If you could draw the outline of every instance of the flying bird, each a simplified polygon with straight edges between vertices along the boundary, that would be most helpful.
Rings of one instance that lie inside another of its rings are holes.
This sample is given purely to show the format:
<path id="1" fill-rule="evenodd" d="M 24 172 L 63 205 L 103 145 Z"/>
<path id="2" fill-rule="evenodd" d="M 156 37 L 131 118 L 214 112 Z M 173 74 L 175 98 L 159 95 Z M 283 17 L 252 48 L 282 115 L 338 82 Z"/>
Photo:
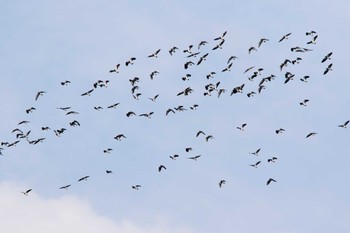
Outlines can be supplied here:
<path id="1" fill-rule="evenodd" d="M 119 134 L 117 135 L 113 138 L 119 141 L 121 141 L 122 138 L 126 138 L 127 137 L 123 134 Z"/>
<path id="2" fill-rule="evenodd" d="M 272 182 L 277 182 L 275 179 L 271 178 L 270 177 L 266 183 L 266 185 L 268 185 Z"/>
<path id="3" fill-rule="evenodd" d="M 227 31 L 223 32 L 224 33 L 220 36 L 213 39 L 215 40 L 223 40 L 225 36 L 227 33 Z"/>
<path id="4" fill-rule="evenodd" d="M 274 133 L 279 134 L 285 131 L 283 128 L 281 128 L 274 131 L 276 132 Z"/>
<path id="5" fill-rule="evenodd" d="M 308 106 L 306 105 L 309 101 L 309 99 L 304 99 L 303 101 L 299 103 L 301 106 Z"/>
<path id="6" fill-rule="evenodd" d="M 328 53 L 322 60 L 321 63 L 323 63 L 328 60 L 330 60 L 333 53 L 334 52 L 332 52 Z"/>
<path id="7" fill-rule="evenodd" d="M 174 46 L 175 47 L 173 47 L 169 50 L 169 54 L 172 56 L 176 51 L 177 49 L 178 51 L 178 48 Z"/>
<path id="8" fill-rule="evenodd" d="M 263 38 L 261 39 L 260 40 L 258 44 L 258 47 L 259 49 L 262 44 L 267 42 L 268 40 L 269 42 L 269 39 Z"/>
<path id="9" fill-rule="evenodd" d="M 37 93 L 35 97 L 35 101 L 37 101 L 39 97 L 43 95 L 43 94 L 47 92 L 44 91 L 41 91 L 37 92 Z"/>
<path id="10" fill-rule="evenodd" d="M 347 128 L 348 123 L 349 125 L 349 120 L 347 120 L 344 124 L 338 125 L 338 127 L 345 128 Z"/>
<path id="11" fill-rule="evenodd" d="M 328 72 L 332 70 L 332 65 L 334 64 L 330 63 L 332 64 L 329 64 L 323 74 L 324 75 L 328 73 Z"/>
<path id="12" fill-rule="evenodd" d="M 202 156 L 201 155 L 197 155 L 197 156 L 188 157 L 188 159 L 190 159 L 196 161 L 197 161 L 198 158 Z"/>
<path id="13" fill-rule="evenodd" d="M 71 83 L 69 80 L 64 80 L 66 81 L 62 81 L 61 84 L 62 86 L 66 86 Z"/>
<path id="14" fill-rule="evenodd" d="M 174 156 L 169 156 L 169 158 L 173 159 L 171 160 L 175 160 L 180 156 L 176 154 L 172 155 Z"/>
<path id="15" fill-rule="evenodd" d="M 77 182 L 84 181 L 82 180 L 87 181 L 87 179 L 91 176 L 85 176 L 83 177 L 77 180 L 79 181 Z"/>
<path id="16" fill-rule="evenodd" d="M 153 57 L 157 58 L 158 57 L 158 53 L 162 50 L 160 49 L 159 49 L 153 53 L 147 57 L 149 57 L 149 58 Z"/>
<path id="17" fill-rule="evenodd" d="M 273 157 L 271 158 L 270 158 L 266 161 L 269 162 L 275 163 L 275 162 L 277 159 L 277 157 Z"/>
<path id="18" fill-rule="evenodd" d="M 253 167 L 255 168 L 259 167 L 257 166 L 262 162 L 260 161 L 259 161 L 254 164 L 249 165 Z"/>
<path id="19" fill-rule="evenodd" d="M 227 67 L 222 70 L 222 72 L 231 71 L 231 68 L 233 63 L 230 63 Z"/>
<path id="20" fill-rule="evenodd" d="M 226 184 L 226 180 L 220 180 L 219 182 L 219 186 L 221 189 L 223 185 Z"/>
<path id="21" fill-rule="evenodd" d="M 242 131 L 244 131 L 244 129 L 247 124 L 245 123 L 240 126 L 236 127 L 238 129 Z"/>
<path id="22" fill-rule="evenodd" d="M 166 170 L 166 167 L 164 165 L 160 165 L 158 168 L 158 171 L 161 172 L 163 170 L 161 169 Z"/>
<path id="23" fill-rule="evenodd" d="M 62 189 L 63 191 L 63 189 L 67 190 L 71 185 L 71 184 L 63 186 L 62 186 L 58 189 Z"/>
<path id="24" fill-rule="evenodd" d="M 116 64 L 115 68 L 110 70 L 109 72 L 111 73 L 116 72 L 114 73 L 119 73 L 119 70 L 120 64 Z"/>
<path id="25" fill-rule="evenodd" d="M 131 58 L 127 61 L 125 63 L 126 66 L 133 65 L 135 60 L 137 59 L 134 57 Z"/>
<path id="26" fill-rule="evenodd" d="M 202 134 L 202 135 L 206 135 L 205 134 L 203 131 L 199 130 L 196 135 L 196 137 L 197 137 Z"/>
<path id="27" fill-rule="evenodd" d="M 284 40 L 288 39 L 291 34 L 292 33 L 289 33 L 285 35 L 278 41 L 281 42 Z"/>
<path id="28" fill-rule="evenodd" d="M 314 136 L 318 133 L 314 132 L 309 133 L 306 137 L 307 138 L 312 137 L 310 136 Z"/>
<path id="29" fill-rule="evenodd" d="M 36 110 L 36 108 L 32 107 L 28 109 L 26 109 L 26 113 L 28 114 L 34 112 L 32 111 Z"/>
<path id="30" fill-rule="evenodd" d="M 257 156 L 258 156 L 259 151 L 260 153 L 261 148 L 257 149 L 255 152 L 249 153 Z"/>
<path id="31" fill-rule="evenodd" d="M 26 196 L 28 196 L 29 192 L 33 191 L 31 190 L 33 189 L 29 189 L 25 191 L 20 192 Z"/>
<path id="32" fill-rule="evenodd" d="M 141 189 L 141 185 L 135 185 L 131 187 L 134 188 L 132 189 L 139 190 L 140 187 Z"/>

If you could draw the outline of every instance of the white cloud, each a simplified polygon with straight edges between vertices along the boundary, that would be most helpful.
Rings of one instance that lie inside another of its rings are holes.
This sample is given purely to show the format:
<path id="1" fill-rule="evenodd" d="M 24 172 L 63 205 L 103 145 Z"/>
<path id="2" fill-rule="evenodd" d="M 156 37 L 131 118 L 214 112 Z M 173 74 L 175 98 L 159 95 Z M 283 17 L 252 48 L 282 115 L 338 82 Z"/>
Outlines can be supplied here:
<path id="1" fill-rule="evenodd" d="M 121 232 L 126 233 L 138 233 L 185 232 L 191 232 L 190 230 L 182 228 L 168 230 L 161 222 L 158 226 L 146 227 L 138 226 L 127 220 L 123 220 L 117 223 L 106 217 L 98 216 L 91 207 L 87 201 L 82 200 L 75 196 L 66 195 L 55 199 L 46 199 L 39 196 L 34 189 L 27 197 L 21 194 L 18 185 L 11 183 L 0 183 L 0 218 L 1 220 L 0 231 L 10 233 L 27 233 L 48 232 L 52 233 L 73 232 L 96 233 L 94 232 L 115 233 Z"/>

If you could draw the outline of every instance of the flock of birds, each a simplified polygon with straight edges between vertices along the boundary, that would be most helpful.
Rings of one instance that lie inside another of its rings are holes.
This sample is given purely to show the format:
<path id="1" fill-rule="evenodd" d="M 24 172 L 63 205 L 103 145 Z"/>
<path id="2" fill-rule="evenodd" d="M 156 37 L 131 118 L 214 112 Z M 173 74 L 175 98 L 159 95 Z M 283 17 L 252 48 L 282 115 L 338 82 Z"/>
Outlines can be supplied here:
<path id="1" fill-rule="evenodd" d="M 198 46 L 190 45 L 182 50 L 175 46 L 168 50 L 168 55 L 173 56 L 178 53 L 184 54 L 186 58 L 191 59 L 183 64 L 183 69 L 186 71 L 190 70 L 192 66 L 198 66 L 203 64 L 209 58 L 209 52 L 202 53 L 202 48 L 211 44 L 207 41 L 199 41 Z M 24 120 L 19 122 L 17 127 L 12 132 L 15 136 L 15 140 L 10 142 L 6 141 L 1 141 L 0 154 L 1 156 L 7 148 L 14 147 L 19 143 L 26 142 L 33 145 L 44 142 L 46 137 L 31 139 L 31 130 L 25 131 L 19 127 L 29 124 L 30 126 L 30 121 Z M 215 94 L 218 98 L 226 93 L 230 93 L 230 96 L 244 92 L 245 83 L 234 87 L 230 91 L 220 86 L 221 82 L 205 84 L 203 96 L 211 96 Z M 294 59 L 285 59 L 279 66 L 279 70 L 284 73 L 284 85 L 292 81 L 296 76 L 289 71 L 285 71 L 288 66 L 298 64 L 302 61 L 303 57 L 298 57 Z M 250 98 L 266 89 L 266 84 L 276 79 L 276 75 L 272 74 L 268 76 L 260 79 L 257 89 L 246 93 L 246 97 Z M 135 100 L 139 100 L 142 96 L 140 89 L 140 77 L 134 77 L 129 80 L 131 87 L 131 95 Z M 260 77 L 265 69 L 252 66 L 244 70 L 244 74 L 248 76 L 248 81 L 255 81 L 253 80 Z M 91 96 L 96 89 L 101 88 L 107 88 L 109 84 L 110 80 L 98 80 L 92 84 L 92 88 L 82 93 L 81 96 Z M 123 63 L 119 63 L 109 70 L 110 74 L 118 74 L 123 66 L 129 68 L 137 62 L 137 57 L 132 57 Z M 219 36 L 213 39 L 215 44 L 210 51 L 221 50 L 225 46 L 227 30 Z M 320 59 L 321 64 L 328 62 L 324 68 L 323 75 L 327 75 L 332 69 L 333 65 L 330 61 L 334 53 L 330 52 Z M 67 129 L 63 127 L 55 129 L 45 125 L 41 127 L 41 131 L 52 131 L 57 137 L 61 137 Z M 248 47 L 248 54 L 256 52 L 266 43 L 270 43 L 270 39 L 265 38 L 261 38 L 256 46 Z M 308 39 L 306 44 L 311 46 L 317 43 L 318 36 L 315 31 L 305 32 Z M 230 72 L 235 60 L 240 58 L 236 56 L 229 56 L 225 66 L 220 73 Z M 154 111 L 138 114 L 133 111 L 129 111 L 125 114 L 127 118 L 139 116 L 140 117 L 152 118 Z M 180 106 L 169 108 L 165 110 L 165 116 L 188 110 L 189 109 L 181 105 Z M 207 142 L 216 138 L 212 135 L 200 130 L 196 133 L 195 138 L 202 137 Z M 299 53 L 312 52 L 314 49 L 296 46 L 289 49 L 292 53 Z M 178 96 L 186 96 L 191 95 L 195 90 L 191 87 L 187 87 L 173 95 Z M 65 112 L 65 115 L 76 115 L 80 113 L 69 107 L 58 107 L 57 110 Z M 147 56 L 150 59 L 155 59 L 167 54 L 161 54 L 162 50 L 158 49 Z M 39 102 L 41 98 L 45 98 L 46 91 L 42 90 L 36 93 L 34 100 Z M 126 134 L 120 133 L 113 137 L 116 141 L 127 140 Z M 208 81 L 214 78 L 219 72 L 212 71 L 205 76 Z M 291 37 L 293 33 L 287 33 L 278 40 L 279 44 Z M 78 120 L 69 121 L 69 126 L 73 127 L 77 127 L 81 126 Z M 189 81 L 192 75 L 189 72 L 180 78 L 185 82 Z M 152 81 L 160 72 L 155 70 L 148 75 Z M 161 94 L 157 94 L 147 99 L 155 103 Z M 158 172 L 163 172 L 168 168 L 163 164 L 158 165 Z M 106 109 L 114 109 L 118 107 L 120 102 L 108 105 Z M 228 182 L 224 179 L 218 180 L 218 186 L 221 188 Z M 37 110 L 34 106 L 25 110 L 26 114 L 30 114 Z M 266 186 L 278 181 L 274 178 L 267 178 Z M 348 119 L 343 123 L 337 126 L 346 129 L 350 121 Z M 200 159 L 201 155 L 194 155 L 186 158 L 196 161 Z M 299 104 L 305 107 L 309 104 L 309 99 L 304 99 Z M 271 157 L 266 161 L 270 163 L 274 163 L 279 159 L 276 157 Z M 90 176 L 86 175 L 76 180 L 79 182 L 88 180 Z M 251 167 L 258 168 L 262 161 L 260 160 L 250 165 Z M 66 80 L 59 83 L 63 86 L 71 85 L 71 81 Z M 236 127 L 239 131 L 244 131 L 247 123 Z M 114 150 L 111 148 L 105 148 L 102 153 L 109 154 Z M 176 160 L 180 157 L 177 153 L 168 157 L 172 160 Z M 280 128 L 275 130 L 276 135 L 283 133 L 286 129 Z M 304 137 L 308 138 L 317 135 L 317 132 L 310 132 Z M 141 184 L 135 184 L 130 187 L 138 191 L 141 187 Z M 59 187 L 59 189 L 67 190 L 72 184 L 67 184 Z M 249 153 L 258 157 L 261 148 Z M 299 81 L 308 82 L 309 76 L 302 76 Z M 190 110 L 196 110 L 200 105 L 194 104 L 189 107 Z M 31 188 L 21 192 L 21 193 L 27 196 L 32 190 Z M 99 111 L 105 108 L 101 106 L 93 106 L 94 110 Z M 193 150 L 190 146 L 184 149 L 188 153 Z M 113 170 L 106 170 L 106 174 L 113 174 Z"/>

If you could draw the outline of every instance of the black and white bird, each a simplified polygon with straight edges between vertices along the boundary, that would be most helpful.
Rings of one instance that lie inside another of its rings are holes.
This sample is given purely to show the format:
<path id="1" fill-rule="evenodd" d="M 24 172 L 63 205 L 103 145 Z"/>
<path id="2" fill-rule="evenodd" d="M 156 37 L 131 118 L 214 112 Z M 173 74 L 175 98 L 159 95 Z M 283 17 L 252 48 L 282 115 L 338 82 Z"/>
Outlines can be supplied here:
<path id="1" fill-rule="evenodd" d="M 258 155 L 261 150 L 261 148 L 257 149 L 255 152 L 251 152 L 250 154 L 258 156 Z"/>
<path id="2" fill-rule="evenodd" d="M 123 134 L 119 134 L 117 135 L 113 138 L 119 141 L 123 140 L 122 139 L 122 138 L 126 138 L 127 137 Z"/>
<path id="3" fill-rule="evenodd" d="M 115 108 L 120 104 L 119 102 L 117 103 L 112 104 L 107 107 L 108 109 Z"/>
<path id="4" fill-rule="evenodd" d="M 318 133 L 314 132 L 310 132 L 312 133 L 307 134 L 306 138 L 308 138 L 312 136 L 314 136 Z"/>
<path id="5" fill-rule="evenodd" d="M 28 109 L 26 109 L 26 113 L 28 114 L 33 112 L 33 111 L 37 109 L 35 107 L 31 107 Z"/>
<path id="6" fill-rule="evenodd" d="M 223 185 L 226 184 L 226 180 L 220 180 L 219 182 L 219 186 L 221 189 Z"/>
<path id="7" fill-rule="evenodd" d="M 198 45 L 198 50 L 203 46 L 209 43 L 206 41 L 201 41 Z"/>
<path id="8" fill-rule="evenodd" d="M 155 102 L 159 95 L 160 94 L 157 94 L 153 97 L 148 98 L 153 102 Z"/>
<path id="9" fill-rule="evenodd" d="M 62 86 L 66 86 L 71 83 L 69 80 L 64 80 L 66 81 L 62 81 L 61 84 Z"/>
<path id="10" fill-rule="evenodd" d="M 207 135 L 201 130 L 200 130 L 196 133 L 196 137 L 200 136 L 202 134 L 203 135 Z"/>
<path id="11" fill-rule="evenodd" d="M 207 57 L 209 54 L 210 53 L 208 53 L 204 54 L 204 55 L 200 57 L 199 62 L 198 60 L 197 65 L 199 65 L 204 61 L 205 61 Z"/>
<path id="12" fill-rule="evenodd" d="M 37 92 L 37 93 L 35 97 L 35 101 L 37 101 L 40 96 L 44 96 L 42 95 L 46 93 L 45 91 L 41 91 Z"/>
<path id="13" fill-rule="evenodd" d="M 88 91 L 81 94 L 81 96 L 90 96 L 91 94 L 94 90 L 95 89 L 92 89 Z"/>
<path id="14" fill-rule="evenodd" d="M 155 76 L 159 74 L 159 72 L 158 71 L 154 71 L 152 72 L 151 72 L 150 76 L 151 80 L 153 80 Z"/>
<path id="15" fill-rule="evenodd" d="M 349 120 L 346 121 L 346 122 L 340 125 L 338 125 L 338 127 L 345 128 L 347 128 L 348 123 L 349 125 Z"/>
<path id="16" fill-rule="evenodd" d="M 316 44 L 316 40 L 318 36 L 319 35 L 317 35 L 313 37 L 312 40 L 307 42 L 307 44 Z"/>
<path id="17" fill-rule="evenodd" d="M 201 157 L 201 155 L 197 155 L 197 156 L 188 157 L 188 159 L 190 159 L 196 161 L 197 161 L 197 159 Z"/>
<path id="18" fill-rule="evenodd" d="M 269 178 L 266 183 L 266 185 L 268 185 L 272 182 L 277 182 L 275 179 L 271 178 Z"/>
<path id="19" fill-rule="evenodd" d="M 120 63 L 118 64 L 116 64 L 115 68 L 110 70 L 109 72 L 111 73 L 116 72 L 114 73 L 119 73 L 119 71 Z"/>
<path id="20" fill-rule="evenodd" d="M 164 165 L 160 165 L 158 168 L 158 172 L 161 172 L 162 170 L 166 170 L 166 167 Z"/>
<path id="21" fill-rule="evenodd" d="M 125 64 L 126 66 L 133 65 L 136 59 L 135 57 L 131 57 L 130 59 L 125 62 Z"/>
<path id="22" fill-rule="evenodd" d="M 132 189 L 139 190 L 140 187 L 141 189 L 141 185 L 137 184 L 138 185 L 134 185 L 133 184 Z"/>
<path id="23" fill-rule="evenodd" d="M 207 142 L 211 139 L 214 139 L 214 136 L 213 135 L 210 135 L 206 136 L 205 140 L 206 138 L 206 142 Z"/>
<path id="24" fill-rule="evenodd" d="M 255 168 L 259 167 L 257 166 L 262 162 L 260 161 L 256 162 L 256 163 L 249 165 Z"/>
<path id="25" fill-rule="evenodd" d="M 280 42 L 284 41 L 282 40 L 287 40 L 291 34 L 292 33 L 288 33 L 282 37 L 279 41 Z"/>
<path id="26" fill-rule="evenodd" d="M 332 52 L 328 53 L 322 60 L 321 63 L 323 63 L 328 60 L 330 60 L 333 53 L 334 52 Z"/>
<path id="27" fill-rule="evenodd" d="M 70 183 L 69 185 L 65 185 L 58 188 L 62 190 L 64 190 L 62 189 L 67 190 L 71 185 Z"/>
<path id="28" fill-rule="evenodd" d="M 228 64 L 233 61 L 239 58 L 236 56 L 230 56 L 227 62 L 227 64 Z"/>
<path id="29" fill-rule="evenodd" d="M 249 48 L 248 51 L 249 54 L 254 51 L 258 51 L 257 50 L 256 48 L 252 46 L 252 47 Z"/>
<path id="30" fill-rule="evenodd" d="M 134 116 L 137 114 L 135 112 L 131 111 L 130 111 L 126 113 L 127 118 L 128 117 Z"/>
<path id="31" fill-rule="evenodd" d="M 78 182 L 83 181 L 87 181 L 87 179 L 91 176 L 83 176 L 85 177 L 80 177 L 82 178 L 78 179 Z"/>
<path id="32" fill-rule="evenodd" d="M 279 134 L 285 131 L 285 129 L 281 128 L 278 129 L 274 131 L 276 132 L 274 133 Z"/>
<path id="33" fill-rule="evenodd" d="M 20 192 L 26 196 L 28 196 L 28 195 L 32 190 L 33 189 L 29 189 L 25 191 L 22 191 Z"/>
<path id="34" fill-rule="evenodd" d="M 240 126 L 236 127 L 238 129 L 242 131 L 244 131 L 244 129 L 247 124 L 245 123 Z"/>
<path id="35" fill-rule="evenodd" d="M 305 82 L 305 83 L 309 81 L 306 81 L 311 77 L 307 75 L 305 77 L 304 75 L 301 79 L 300 77 L 300 81 Z"/>
<path id="36" fill-rule="evenodd" d="M 309 103 L 309 99 L 304 99 L 303 101 L 299 103 L 301 106 L 305 106 L 306 108 L 308 101 Z"/>
<path id="37" fill-rule="evenodd" d="M 232 68 L 233 63 L 230 63 L 227 67 L 222 70 L 222 72 L 231 71 L 231 66 Z"/>
<path id="38" fill-rule="evenodd" d="M 323 74 L 324 75 L 328 73 L 328 72 L 332 70 L 332 65 L 334 64 L 330 63 L 332 64 L 329 64 Z"/>
<path id="39" fill-rule="evenodd" d="M 103 153 L 108 154 L 112 153 L 110 152 L 114 150 L 111 148 L 106 148 L 108 149 L 104 149 L 103 152 Z"/>
<path id="40" fill-rule="evenodd" d="M 270 158 L 266 161 L 269 162 L 275 163 L 275 162 L 277 159 L 277 157 L 273 157 L 271 158 Z"/>
<path id="41" fill-rule="evenodd" d="M 260 46 L 264 43 L 265 43 L 270 40 L 266 38 L 261 38 L 258 44 L 258 48 L 260 48 Z"/>
<path id="42" fill-rule="evenodd" d="M 171 158 L 173 160 L 175 160 L 180 156 L 176 154 L 173 155 L 168 157 Z"/>
<path id="43" fill-rule="evenodd" d="M 172 56 L 176 51 L 177 50 L 179 49 L 175 46 L 173 47 L 169 50 L 169 54 Z"/>
<path id="44" fill-rule="evenodd" d="M 152 57 L 157 58 L 159 53 L 161 50 L 162 49 L 158 49 L 158 50 L 148 56 L 150 59 Z"/>
<path id="45" fill-rule="evenodd" d="M 227 33 L 227 31 L 226 31 L 224 32 L 223 32 L 221 36 L 214 38 L 214 40 L 223 40 L 225 36 Z"/>

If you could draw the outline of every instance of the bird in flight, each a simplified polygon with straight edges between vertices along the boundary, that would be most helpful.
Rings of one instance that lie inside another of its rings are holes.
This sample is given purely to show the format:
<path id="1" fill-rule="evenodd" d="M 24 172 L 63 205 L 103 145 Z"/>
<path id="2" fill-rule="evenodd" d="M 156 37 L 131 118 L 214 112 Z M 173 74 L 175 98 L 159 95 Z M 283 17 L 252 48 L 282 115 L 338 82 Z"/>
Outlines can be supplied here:
<path id="1" fill-rule="evenodd" d="M 203 131 L 199 130 L 196 135 L 196 137 L 197 137 L 202 134 L 202 135 L 206 135 L 205 134 Z"/>
<path id="2" fill-rule="evenodd" d="M 309 133 L 306 137 L 307 138 L 312 137 L 310 136 L 314 136 L 318 133 L 314 132 Z"/>
<path id="3" fill-rule="evenodd" d="M 139 190 L 140 187 L 141 189 L 141 185 L 137 185 L 139 184 L 132 186 L 133 189 L 138 190 Z"/>
<path id="4" fill-rule="evenodd" d="M 247 124 L 245 123 L 240 126 L 236 127 L 238 129 L 242 131 L 244 131 L 244 129 Z"/>
<path id="5" fill-rule="evenodd" d="M 268 185 L 272 182 L 277 182 L 275 179 L 271 178 L 270 177 L 266 183 L 266 185 Z"/>
<path id="6" fill-rule="evenodd" d="M 35 97 L 35 101 L 37 101 L 39 97 L 43 95 L 43 94 L 47 92 L 44 91 L 41 91 L 37 92 L 37 93 Z"/>
<path id="7" fill-rule="evenodd" d="M 158 172 L 161 172 L 163 170 L 161 169 L 166 170 L 166 167 L 164 165 L 160 165 L 158 168 Z"/>
<path id="8" fill-rule="evenodd" d="M 345 128 L 347 128 L 348 123 L 349 125 L 349 120 L 346 121 L 346 122 L 340 125 L 338 125 L 338 127 Z"/>
<path id="9" fill-rule="evenodd" d="M 323 63 L 328 60 L 330 60 L 333 53 L 334 52 L 332 52 L 328 53 L 322 60 L 321 63 Z"/>
<path id="10" fill-rule="evenodd" d="M 260 153 L 261 148 L 257 149 L 255 152 L 251 152 L 250 154 L 258 156 L 259 151 Z"/>
<path id="11" fill-rule="evenodd" d="M 113 70 L 112 68 L 109 72 L 111 73 L 116 72 L 114 73 L 119 73 L 119 70 L 120 64 L 117 64 Z"/>
<path id="12" fill-rule="evenodd" d="M 221 189 L 223 185 L 226 184 L 226 180 L 220 180 L 219 182 L 219 186 Z"/>
<path id="13" fill-rule="evenodd" d="M 180 155 L 174 154 L 173 156 L 169 156 L 172 160 L 176 160 L 179 156 Z"/>
<path id="14" fill-rule="evenodd" d="M 292 33 L 289 33 L 285 35 L 278 41 L 281 42 L 284 40 L 288 39 L 291 34 Z"/>
<path id="15" fill-rule="evenodd" d="M 324 75 L 328 73 L 328 72 L 332 70 L 332 65 L 334 64 L 330 63 L 332 64 L 329 64 L 323 74 Z"/>
<path id="16" fill-rule="evenodd" d="M 71 184 L 63 186 L 62 186 L 58 189 L 62 189 L 63 191 L 63 189 L 67 190 L 71 185 Z"/>
<path id="17" fill-rule="evenodd" d="M 82 180 L 87 181 L 87 179 L 91 176 L 85 176 L 83 177 L 77 180 L 79 181 L 77 182 L 84 181 Z"/>
<path id="18" fill-rule="evenodd" d="M 159 53 L 161 50 L 162 49 L 159 49 L 153 53 L 147 57 L 149 57 L 149 58 L 153 57 L 157 58 Z"/>
<path id="19" fill-rule="evenodd" d="M 26 196 L 28 196 L 29 192 L 33 191 L 31 190 L 33 189 L 29 189 L 25 191 L 20 192 Z"/>
<path id="20" fill-rule="evenodd" d="M 249 165 L 253 167 L 255 168 L 259 167 L 257 166 L 262 162 L 260 161 L 259 161 L 254 164 Z"/>
<path id="21" fill-rule="evenodd" d="M 304 99 L 303 101 L 299 103 L 301 106 L 308 106 L 306 105 L 309 101 L 309 99 Z"/>
<path id="22" fill-rule="evenodd" d="M 271 158 L 270 158 L 266 161 L 269 162 L 275 163 L 275 162 L 277 159 L 277 157 L 273 157 Z"/>
<path id="23" fill-rule="evenodd" d="M 274 131 L 276 132 L 274 133 L 279 134 L 285 131 L 283 128 L 281 128 Z"/>
<path id="24" fill-rule="evenodd" d="M 197 156 L 188 157 L 188 159 L 190 159 L 196 161 L 197 161 L 198 158 L 202 156 L 201 155 L 197 155 Z"/>

